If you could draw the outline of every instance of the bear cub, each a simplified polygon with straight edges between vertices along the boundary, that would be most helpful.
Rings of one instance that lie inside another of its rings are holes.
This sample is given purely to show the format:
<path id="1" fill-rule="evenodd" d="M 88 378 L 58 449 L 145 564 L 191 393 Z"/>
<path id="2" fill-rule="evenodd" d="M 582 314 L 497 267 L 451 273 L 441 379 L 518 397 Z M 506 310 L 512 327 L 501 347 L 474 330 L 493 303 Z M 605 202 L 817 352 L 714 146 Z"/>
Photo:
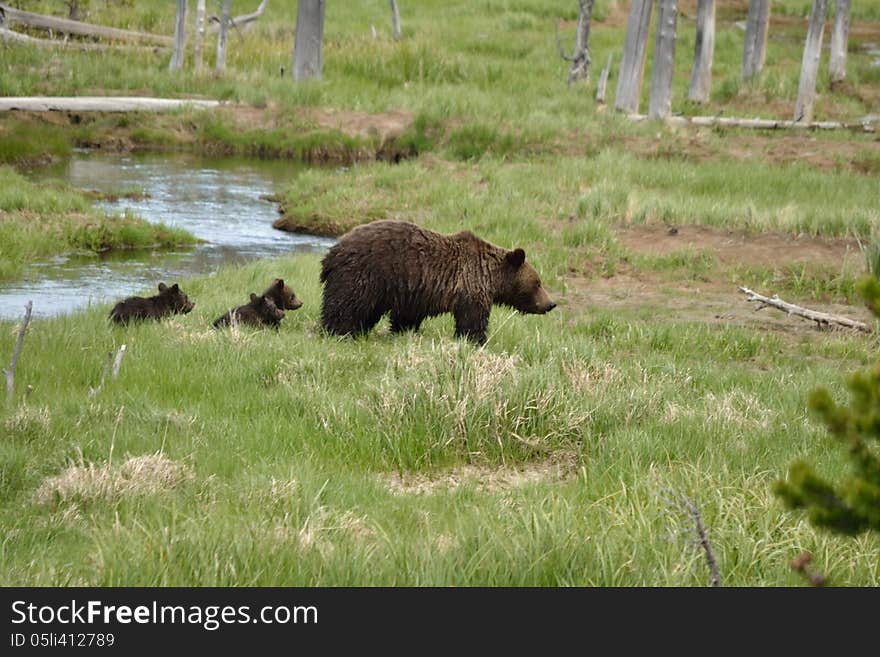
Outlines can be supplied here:
<path id="1" fill-rule="evenodd" d="M 232 309 L 214 321 L 213 326 L 219 328 L 234 323 L 255 326 L 272 326 L 277 329 L 285 314 L 267 294 L 258 296 L 254 293 L 250 293 L 250 303 Z"/>
<path id="2" fill-rule="evenodd" d="M 135 320 L 158 320 L 173 314 L 185 314 L 190 312 L 195 305 L 179 287 L 176 283 L 169 287 L 160 282 L 158 286 L 159 294 L 155 296 L 146 298 L 135 296 L 127 298 L 117 303 L 109 315 L 109 319 L 118 324 L 125 324 Z"/>
<path id="3" fill-rule="evenodd" d="M 286 285 L 283 279 L 277 278 L 272 281 L 270 286 L 264 291 L 263 296 L 270 298 L 279 309 L 286 310 L 298 310 L 303 304 L 296 296 L 294 292 L 290 287 Z"/>

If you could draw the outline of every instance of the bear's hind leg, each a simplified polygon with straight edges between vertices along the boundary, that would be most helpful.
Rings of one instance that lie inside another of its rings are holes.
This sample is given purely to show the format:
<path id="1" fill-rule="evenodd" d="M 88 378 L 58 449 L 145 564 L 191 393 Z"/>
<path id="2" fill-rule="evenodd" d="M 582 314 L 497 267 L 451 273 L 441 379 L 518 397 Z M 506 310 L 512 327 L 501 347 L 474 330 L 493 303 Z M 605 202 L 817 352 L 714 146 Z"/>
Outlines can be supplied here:
<path id="1" fill-rule="evenodd" d="M 417 332 L 420 328 L 423 318 L 414 316 L 410 316 L 400 313 L 392 313 L 391 318 L 391 331 L 394 333 L 400 333 L 408 331 Z"/>

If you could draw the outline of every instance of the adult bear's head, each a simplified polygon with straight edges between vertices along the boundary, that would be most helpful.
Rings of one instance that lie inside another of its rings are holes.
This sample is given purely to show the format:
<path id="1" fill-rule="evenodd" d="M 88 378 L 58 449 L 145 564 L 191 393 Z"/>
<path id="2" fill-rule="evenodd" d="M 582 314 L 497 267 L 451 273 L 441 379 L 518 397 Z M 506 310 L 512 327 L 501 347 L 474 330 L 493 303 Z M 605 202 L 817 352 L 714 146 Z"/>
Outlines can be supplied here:
<path id="1" fill-rule="evenodd" d="M 513 308 L 523 313 L 534 314 L 545 314 L 557 306 L 550 298 L 543 286 L 537 271 L 525 259 L 524 249 L 518 248 L 506 253 L 502 264 L 499 288 L 495 301 Z"/>

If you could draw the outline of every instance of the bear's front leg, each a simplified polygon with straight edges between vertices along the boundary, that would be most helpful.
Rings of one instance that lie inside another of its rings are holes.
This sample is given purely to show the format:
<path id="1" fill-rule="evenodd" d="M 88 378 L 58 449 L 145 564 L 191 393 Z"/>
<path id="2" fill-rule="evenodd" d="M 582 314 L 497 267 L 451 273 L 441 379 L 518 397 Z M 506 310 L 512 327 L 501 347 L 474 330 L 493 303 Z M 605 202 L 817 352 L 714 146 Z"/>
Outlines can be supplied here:
<path id="1" fill-rule="evenodd" d="M 455 322 L 455 337 L 464 337 L 480 345 L 486 344 L 486 333 L 490 316 L 491 306 L 469 305 L 464 305 L 456 308 L 454 312 Z"/>

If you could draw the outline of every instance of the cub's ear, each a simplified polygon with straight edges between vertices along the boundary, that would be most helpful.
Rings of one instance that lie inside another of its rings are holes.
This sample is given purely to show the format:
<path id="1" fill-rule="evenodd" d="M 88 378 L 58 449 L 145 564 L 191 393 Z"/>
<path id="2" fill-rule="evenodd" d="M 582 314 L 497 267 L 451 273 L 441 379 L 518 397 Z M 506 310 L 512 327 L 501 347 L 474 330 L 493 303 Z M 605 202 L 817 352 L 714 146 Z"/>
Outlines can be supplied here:
<path id="1" fill-rule="evenodd" d="M 259 298 L 254 292 L 250 293 L 250 301 L 255 304 L 258 302 Z"/>
<path id="2" fill-rule="evenodd" d="M 284 285 L 284 280 L 280 278 L 277 278 L 273 280 L 272 285 L 271 287 L 275 287 L 281 289 L 283 289 Z"/>
<path id="3" fill-rule="evenodd" d="M 511 251 L 506 254 L 506 260 L 509 264 L 515 268 L 519 268 L 524 263 L 525 259 L 525 254 L 524 249 L 518 248 L 512 251 Z"/>
<path id="4" fill-rule="evenodd" d="M 158 288 L 159 292 L 164 292 L 167 288 L 163 281 L 158 284 Z"/>
<path id="5" fill-rule="evenodd" d="M 175 283 L 170 288 L 172 292 L 176 293 L 179 291 L 179 287 L 177 283 Z"/>

